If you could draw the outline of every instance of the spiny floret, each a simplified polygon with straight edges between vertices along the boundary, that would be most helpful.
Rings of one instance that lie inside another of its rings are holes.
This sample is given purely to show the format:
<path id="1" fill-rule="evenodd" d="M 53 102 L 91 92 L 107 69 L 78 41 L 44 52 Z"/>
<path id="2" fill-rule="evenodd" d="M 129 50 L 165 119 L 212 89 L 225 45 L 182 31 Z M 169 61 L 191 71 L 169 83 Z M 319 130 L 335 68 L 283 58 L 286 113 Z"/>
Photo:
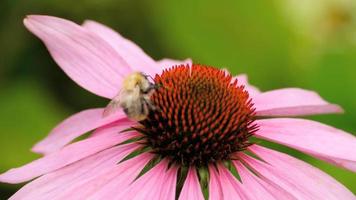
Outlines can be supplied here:
<path id="1" fill-rule="evenodd" d="M 164 71 L 161 75 L 156 75 L 154 80 L 156 84 L 160 86 L 151 96 L 151 100 L 157 109 L 151 111 L 147 119 L 140 122 L 143 126 L 136 128 L 142 132 L 145 136 L 146 145 L 152 148 L 154 152 L 163 157 L 168 157 L 174 162 L 184 165 L 194 165 L 199 166 L 218 161 L 230 159 L 232 153 L 243 150 L 249 145 L 248 139 L 258 127 L 254 123 L 254 108 L 248 93 L 243 86 L 238 86 L 236 79 L 222 70 L 211 67 L 199 65 L 180 65 Z"/>

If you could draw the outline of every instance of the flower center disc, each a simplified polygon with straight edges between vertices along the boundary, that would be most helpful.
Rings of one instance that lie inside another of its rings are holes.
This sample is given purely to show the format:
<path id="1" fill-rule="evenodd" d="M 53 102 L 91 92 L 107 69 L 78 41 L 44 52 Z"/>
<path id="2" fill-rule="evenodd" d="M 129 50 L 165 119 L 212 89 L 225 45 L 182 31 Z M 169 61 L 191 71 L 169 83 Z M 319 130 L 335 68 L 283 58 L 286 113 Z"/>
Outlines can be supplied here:
<path id="1" fill-rule="evenodd" d="M 156 109 L 152 110 L 149 115 L 145 120 L 140 122 L 144 127 L 137 128 L 145 135 L 146 145 L 152 148 L 153 152 L 163 157 L 167 157 L 173 161 L 182 165 L 192 165 L 201 166 L 213 162 L 230 159 L 233 152 L 244 150 L 249 144 L 248 139 L 257 128 L 254 124 L 254 108 L 248 93 L 243 86 L 238 86 L 237 80 L 232 81 L 232 76 L 216 68 L 199 65 L 194 65 L 190 66 L 180 65 L 164 71 L 161 75 L 156 75 L 154 82 L 160 87 L 151 95 L 151 100 Z"/>

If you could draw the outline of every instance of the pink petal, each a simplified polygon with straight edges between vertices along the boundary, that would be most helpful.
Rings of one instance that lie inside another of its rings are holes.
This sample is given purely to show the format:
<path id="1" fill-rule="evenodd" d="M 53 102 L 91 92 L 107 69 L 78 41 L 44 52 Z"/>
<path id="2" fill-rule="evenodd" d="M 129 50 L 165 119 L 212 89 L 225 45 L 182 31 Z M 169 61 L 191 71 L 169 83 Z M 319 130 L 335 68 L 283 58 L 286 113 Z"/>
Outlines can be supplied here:
<path id="1" fill-rule="evenodd" d="M 217 200 L 215 199 L 224 200 L 232 200 L 247 199 L 246 197 L 241 190 L 241 184 L 237 180 L 223 165 L 219 164 L 218 167 L 218 172 L 214 166 L 209 166 L 210 177 L 209 186 L 209 200 Z"/>
<path id="2" fill-rule="evenodd" d="M 120 143 L 124 141 L 138 135 L 134 132 L 128 132 L 119 134 L 116 132 L 112 132 L 107 134 L 99 136 L 86 139 L 69 145 L 58 151 L 43 157 L 21 167 L 12 169 L 0 175 L 0 182 L 15 183 L 25 182 L 42 175 L 53 171 L 59 169 L 72 163 L 85 158 L 98 152 Z"/>
<path id="3" fill-rule="evenodd" d="M 277 200 L 280 199 L 289 200 L 293 200 L 297 199 L 295 198 L 290 194 L 288 192 L 277 186 L 269 183 L 259 178 L 255 175 L 253 174 L 244 166 L 238 161 L 233 161 L 233 163 L 237 170 L 241 179 L 244 192 L 248 198 L 249 199 L 257 199 L 255 200 L 263 199 L 267 200 L 269 199 L 273 200 L 273 199 Z"/>
<path id="4" fill-rule="evenodd" d="M 256 108 L 256 114 L 259 116 L 289 116 L 310 115 L 315 114 L 338 113 L 342 113 L 343 111 L 341 107 L 337 105 L 328 103 L 324 100 L 315 92 L 296 88 L 288 88 L 284 89 L 274 90 L 262 93 L 252 98 Z"/>
<path id="5" fill-rule="evenodd" d="M 171 165 L 171 168 L 167 169 L 168 165 L 168 161 L 163 160 L 157 165 L 142 176 L 134 182 L 133 182 L 131 186 L 118 197 L 116 199 L 144 200 L 150 199 L 161 200 L 174 200 L 175 198 L 176 187 L 177 167 Z"/>
<path id="6" fill-rule="evenodd" d="M 103 178 L 107 178 L 108 182 L 92 194 L 88 199 L 94 199 L 92 200 L 101 199 L 109 199 L 117 196 L 121 194 L 136 178 L 143 169 L 149 160 L 152 159 L 153 155 L 148 153 L 144 153 L 120 164 L 111 171 L 107 173 L 108 177 L 104 176 Z M 116 177 L 110 174 L 117 175 Z"/>
<path id="7" fill-rule="evenodd" d="M 300 181 L 295 181 L 295 177 L 289 177 L 288 174 L 283 174 L 286 172 L 281 171 L 270 165 L 245 155 L 243 155 L 239 157 L 242 158 L 244 162 L 246 162 L 250 167 L 252 169 L 264 180 L 271 183 L 279 186 L 290 193 L 292 195 L 297 199 L 316 199 L 316 198 L 313 194 L 313 188 L 309 189 L 304 186 L 300 184 Z M 291 168 L 289 173 L 294 173 Z"/>
<path id="8" fill-rule="evenodd" d="M 162 68 L 150 57 L 137 45 L 133 42 L 125 38 L 110 28 L 104 25 L 94 21 L 88 20 L 84 22 L 83 27 L 92 33 L 96 34 L 104 40 L 113 47 L 120 56 L 125 59 L 125 60 L 129 65 L 133 71 L 140 71 L 144 72 L 153 76 L 157 73 L 161 72 Z"/>
<path id="9" fill-rule="evenodd" d="M 235 77 L 234 78 L 238 79 L 238 85 L 244 85 L 246 90 L 247 90 L 250 96 L 250 97 L 254 98 L 255 97 L 261 93 L 259 89 L 254 86 L 249 84 L 247 75 L 245 74 L 241 74 Z"/>
<path id="10" fill-rule="evenodd" d="M 148 153 L 144 153 L 124 162 L 117 165 L 108 170 L 102 170 L 102 173 L 96 175 L 86 180 L 82 180 L 69 188 L 66 186 L 66 192 L 62 193 L 57 196 L 58 199 L 111 199 L 119 195 L 120 191 L 123 191 L 123 188 L 127 188 L 135 179 L 143 169 L 148 162 L 152 159 L 153 155 Z"/>
<path id="11" fill-rule="evenodd" d="M 248 156 L 244 155 L 240 155 L 240 157 L 246 164 L 258 174 L 261 178 L 267 182 L 273 183 L 279 186 L 290 193 L 292 195 L 297 199 L 317 199 L 313 195 L 313 188 L 309 189 L 299 183 L 301 181 L 295 181 L 295 177 L 289 177 L 288 174 L 284 174 L 285 172 L 279 170 L 275 167 L 268 164 L 260 161 Z M 291 168 L 289 173 L 294 173 Z"/>
<path id="12" fill-rule="evenodd" d="M 284 118 L 277 118 L 273 119 L 258 120 L 259 129 L 255 134 L 255 136 L 283 144 L 301 151 L 336 165 L 340 166 L 356 172 L 356 137 L 343 131 L 311 120 Z"/>
<path id="13" fill-rule="evenodd" d="M 157 62 L 158 66 L 162 69 L 168 69 L 174 66 L 185 64 L 183 65 L 192 65 L 193 62 L 192 61 L 189 57 L 188 59 L 182 61 L 180 60 L 176 60 L 165 58 L 163 59 L 162 59 L 158 61 Z"/>
<path id="14" fill-rule="evenodd" d="M 190 167 L 185 181 L 181 192 L 179 198 L 179 200 L 204 200 L 204 198 L 203 194 L 201 190 L 200 184 L 198 178 L 195 167 Z"/>
<path id="15" fill-rule="evenodd" d="M 259 161 L 251 157 L 241 154 L 240 157 L 265 180 L 276 184 L 283 188 L 298 199 L 320 199 L 337 200 L 341 199 L 346 200 L 350 199 L 354 200 L 355 196 L 342 185 L 328 175 L 316 168 L 302 161 L 296 159 L 283 153 L 281 153 L 255 145 L 249 147 L 253 152 L 267 163 Z"/>
<path id="16" fill-rule="evenodd" d="M 29 183 L 19 190 L 11 199 L 56 199 L 62 194 L 67 191 L 71 188 L 83 182 L 99 176 L 103 173 L 117 166 L 117 163 L 140 145 L 132 143 L 131 144 L 116 146 L 85 158 L 74 163 L 64 167 L 58 170 L 42 176 Z"/>
<path id="17" fill-rule="evenodd" d="M 137 122 L 131 120 L 125 116 L 125 118 L 122 118 L 116 121 L 106 125 L 100 127 L 94 130 L 90 137 L 93 137 L 108 133 L 109 132 L 116 132 L 118 133 L 125 132 L 130 128 L 135 125 L 137 125 Z"/>
<path id="18" fill-rule="evenodd" d="M 62 148 L 62 147 L 81 135 L 92 130 L 117 120 L 122 120 L 126 119 L 126 115 L 122 112 L 118 112 L 110 116 L 102 118 L 104 117 L 102 115 L 103 111 L 102 107 L 97 109 L 91 109 L 80 112 L 71 116 L 62 122 L 53 129 L 46 138 L 41 141 L 35 145 L 32 149 L 32 151 L 45 154 L 49 154 L 54 152 Z"/>
<path id="19" fill-rule="evenodd" d="M 219 178 L 219 174 L 217 170 L 212 166 L 210 166 L 209 169 L 209 176 L 210 174 L 209 183 L 209 200 L 219 199 L 220 200 L 224 199 L 224 195 L 223 194 L 221 182 Z"/>
<path id="20" fill-rule="evenodd" d="M 24 23 L 27 28 L 44 42 L 55 61 L 67 74 L 71 78 L 78 84 L 92 93 L 108 98 L 114 97 L 118 92 L 121 86 L 122 79 L 132 71 L 129 66 L 121 56 L 105 41 L 98 36 L 90 32 L 78 25 L 72 22 L 67 20 L 49 16 L 31 15 L 24 18 Z"/>

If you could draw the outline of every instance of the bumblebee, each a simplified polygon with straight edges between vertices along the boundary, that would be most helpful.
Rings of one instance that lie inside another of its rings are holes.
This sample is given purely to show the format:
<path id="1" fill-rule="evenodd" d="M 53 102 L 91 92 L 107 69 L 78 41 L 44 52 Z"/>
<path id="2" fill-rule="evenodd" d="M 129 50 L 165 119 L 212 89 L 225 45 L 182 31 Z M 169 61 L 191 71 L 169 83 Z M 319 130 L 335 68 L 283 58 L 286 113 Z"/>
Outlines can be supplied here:
<path id="1" fill-rule="evenodd" d="M 137 121 L 141 121 L 145 119 L 148 115 L 151 109 L 155 109 L 154 105 L 150 102 L 150 97 L 153 91 L 157 88 L 156 84 L 149 81 L 148 76 L 141 72 L 134 72 L 126 77 L 123 81 L 122 87 L 118 95 L 114 97 L 104 110 L 103 116 L 107 116 L 113 113 L 122 108 L 128 117 L 129 118 Z"/>

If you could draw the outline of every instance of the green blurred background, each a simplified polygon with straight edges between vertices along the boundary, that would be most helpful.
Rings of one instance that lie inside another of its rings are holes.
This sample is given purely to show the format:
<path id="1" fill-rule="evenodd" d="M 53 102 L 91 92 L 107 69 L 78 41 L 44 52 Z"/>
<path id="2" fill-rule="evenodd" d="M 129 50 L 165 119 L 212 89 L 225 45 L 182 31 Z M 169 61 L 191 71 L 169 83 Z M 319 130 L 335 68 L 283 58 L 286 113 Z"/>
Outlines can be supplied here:
<path id="1" fill-rule="evenodd" d="M 66 0 L 0 0 L 0 7 L 0 111 L 0 172 L 26 163 L 40 156 L 29 151 L 32 145 L 46 135 L 55 125 L 66 117 L 83 109 L 103 106 L 108 102 L 83 90 L 68 78 L 56 65 L 41 42 L 24 28 L 21 20 L 28 14 L 46 14 L 67 18 L 79 23 L 86 19 L 92 19 L 110 26 L 138 44 L 155 59 L 166 57 L 180 59 L 191 58 L 196 62 L 227 68 L 235 74 L 248 73 L 250 81 L 264 91 L 285 87 L 299 87 L 318 91 L 327 100 L 341 105 L 347 112 L 343 115 L 316 116 L 311 118 L 343 129 L 352 133 L 356 133 L 356 18 L 356 2 L 352 0 L 303 0 L 241 1 L 231 0 L 218 3 L 212 0 L 187 0 L 175 1 L 143 0 L 80 0 L 76 1 Z M 289 149 L 274 145 L 275 148 L 292 153 L 329 173 L 356 193 L 356 174 L 337 168 Z M 17 190 L 21 185 L 0 184 L 0 199 L 5 199 Z"/>

